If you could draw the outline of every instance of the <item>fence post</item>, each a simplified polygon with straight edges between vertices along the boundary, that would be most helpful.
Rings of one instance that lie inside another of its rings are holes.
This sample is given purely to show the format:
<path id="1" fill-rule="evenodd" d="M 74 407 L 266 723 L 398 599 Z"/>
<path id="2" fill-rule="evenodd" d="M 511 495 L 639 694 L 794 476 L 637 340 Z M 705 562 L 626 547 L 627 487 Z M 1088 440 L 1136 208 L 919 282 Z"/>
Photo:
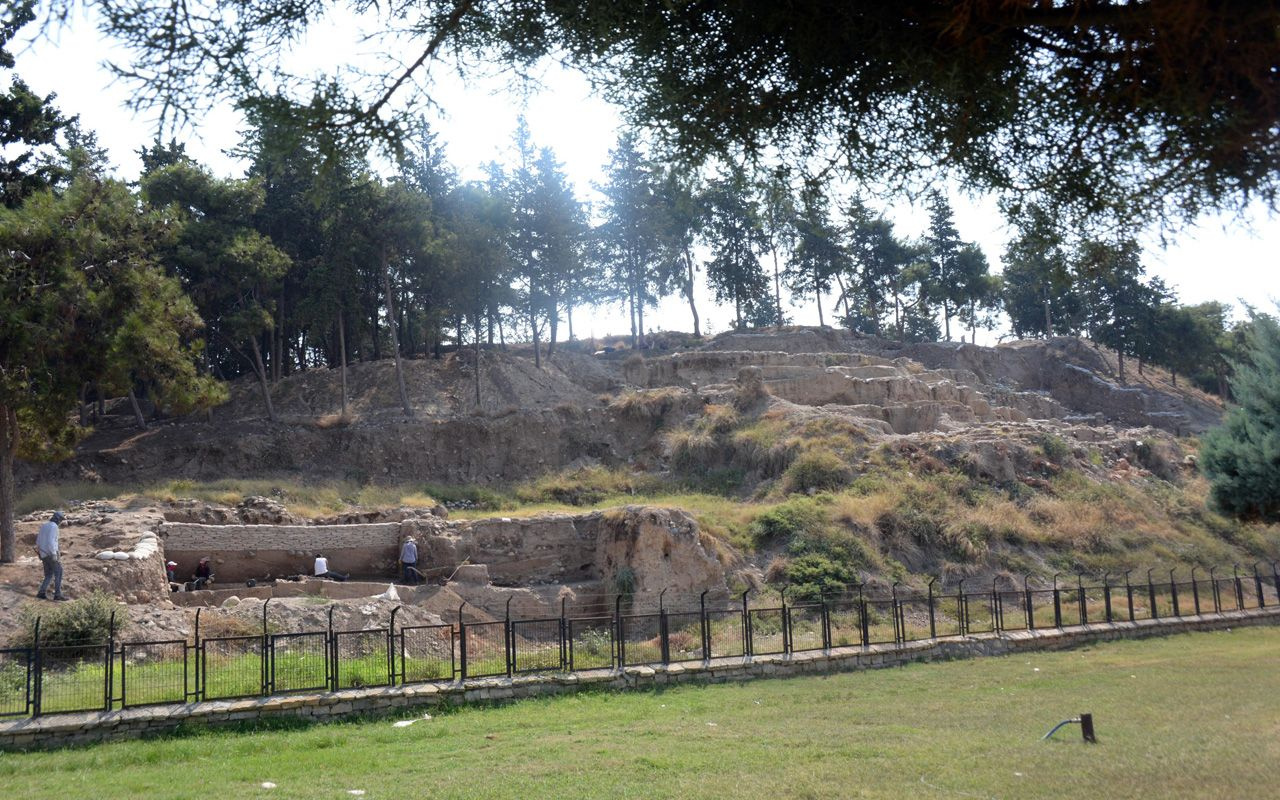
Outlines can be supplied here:
<path id="1" fill-rule="evenodd" d="M 962 636 L 968 635 L 968 607 L 963 588 L 966 579 L 961 578 L 958 584 L 957 603 L 957 610 L 959 634 Z"/>
<path id="2" fill-rule="evenodd" d="M 330 691 L 336 691 L 338 682 L 337 643 L 333 628 L 333 614 L 336 606 L 331 603 L 327 610 L 326 657 L 326 680 Z"/>
<path id="3" fill-rule="evenodd" d="M 783 641 L 784 655 L 789 655 L 792 651 L 790 613 L 786 604 L 785 593 L 787 586 L 783 585 L 779 590 L 780 596 L 783 631 Z"/>
<path id="4" fill-rule="evenodd" d="M 388 631 L 387 656 L 388 662 L 389 686 L 395 686 L 397 677 L 395 653 L 395 621 L 396 615 L 402 606 L 397 604 L 390 613 L 390 621 Z M 403 669 L 401 669 L 400 676 L 403 677 Z"/>
<path id="5" fill-rule="evenodd" d="M 616 633 L 617 643 L 616 651 L 617 659 L 617 670 L 623 670 L 625 663 L 625 633 L 623 626 L 621 611 L 621 603 L 622 597 L 619 593 L 615 598 L 614 621 L 614 629 Z"/>
<path id="6" fill-rule="evenodd" d="M 891 614 L 893 622 L 894 638 L 895 645 L 904 641 L 900 631 L 899 620 L 899 609 L 897 595 L 897 588 L 900 583 L 895 581 L 891 587 Z"/>
<path id="7" fill-rule="evenodd" d="M 989 599 L 993 630 L 997 635 L 1003 631 L 1003 599 L 1000 594 L 998 587 L 998 579 L 993 579 Z"/>
<path id="8" fill-rule="evenodd" d="M 1259 609 L 1266 607 L 1264 595 L 1264 590 L 1263 583 L 1258 570 L 1258 564 L 1261 562 L 1255 562 L 1252 566 L 1256 593 Z"/>
<path id="9" fill-rule="evenodd" d="M 705 597 L 709 590 L 703 590 L 700 596 L 700 614 L 702 646 L 704 661 L 709 661 L 711 656 L 709 626 L 708 621 L 705 604 Z"/>
<path id="10" fill-rule="evenodd" d="M 1220 592 L 1216 578 L 1216 565 L 1209 568 L 1214 606 L 1215 614 L 1221 614 Z"/>
<path id="11" fill-rule="evenodd" d="M 1277 601 L 1280 602 L 1280 562 L 1274 561 L 1271 564 L 1273 572 L 1273 588 L 1277 597 Z"/>
<path id="12" fill-rule="evenodd" d="M 669 633 L 669 628 L 667 616 L 665 611 L 664 596 L 669 587 L 664 587 L 660 593 L 659 598 L 659 627 L 660 645 L 662 664 L 670 664 Z"/>
<path id="13" fill-rule="evenodd" d="M 1087 605 L 1085 591 L 1083 584 L 1083 573 L 1077 573 L 1078 580 L 1077 595 L 1080 625 L 1088 626 Z"/>
<path id="14" fill-rule="evenodd" d="M 1179 618 L 1182 616 L 1180 608 L 1175 576 L 1176 568 L 1170 570 L 1170 580 L 1171 600 L 1174 616 Z"/>
<path id="15" fill-rule="evenodd" d="M 1027 630 L 1035 630 L 1033 597 L 1029 585 L 1029 574 L 1024 575 L 1023 588 L 1025 608 L 1026 626 Z"/>
<path id="16" fill-rule="evenodd" d="M 1055 628 L 1062 630 L 1061 607 L 1061 599 L 1060 590 L 1057 583 L 1060 573 L 1054 573 L 1053 578 L 1053 590 L 1052 588 L 1054 611 L 1054 618 Z"/>
<path id="17" fill-rule="evenodd" d="M 460 674 L 460 680 L 465 681 L 467 677 L 467 656 L 466 633 L 465 621 L 462 613 L 467 601 L 463 600 L 458 609 L 458 631 Z"/>
<path id="18" fill-rule="evenodd" d="M 1123 575 L 1125 580 L 1126 596 L 1128 611 L 1128 615 L 1130 623 L 1135 622 L 1135 615 L 1133 599 L 1133 590 L 1130 579 L 1130 574 L 1133 570 L 1131 568 L 1124 571 Z"/>
<path id="19" fill-rule="evenodd" d="M 28 669 L 34 671 L 32 702 L 32 716 L 37 717 L 41 715 L 43 666 L 40 648 L 40 635 L 41 617 L 37 616 L 34 627 L 33 646 Z"/>
<path id="20" fill-rule="evenodd" d="M 1191 570 L 1191 586 L 1192 590 L 1195 615 L 1200 616 L 1201 612 L 1198 588 L 1196 580 L 1196 571 L 1199 566 L 1193 566 Z"/>
<path id="21" fill-rule="evenodd" d="M 863 584 L 859 583 L 857 586 L 858 590 L 858 599 L 860 623 L 860 629 L 861 645 L 865 647 L 869 646 L 869 624 Z"/>
<path id="22" fill-rule="evenodd" d="M 268 624 L 267 619 L 269 602 L 273 598 L 269 597 L 264 600 L 262 611 L 261 673 L 261 692 L 264 696 L 270 693 L 274 667 L 274 659 L 268 655 Z"/>
<path id="23" fill-rule="evenodd" d="M 568 656 L 569 638 L 569 632 L 566 609 L 567 597 L 561 596 L 561 611 L 559 623 L 560 629 L 560 671 L 567 671 L 570 667 Z M 664 661 L 666 656 L 665 643 L 665 625 L 663 625 L 664 641 Z"/>
<path id="24" fill-rule="evenodd" d="M 826 602 L 825 592 L 820 592 L 820 619 L 823 650 L 828 652 L 832 647 L 832 640 L 829 608 Z"/>
<path id="25" fill-rule="evenodd" d="M 933 588 L 936 578 L 931 578 L 928 583 L 928 610 L 930 629 L 930 639 L 937 639 L 936 629 L 935 608 L 935 602 Z"/>
<path id="26" fill-rule="evenodd" d="M 113 608 L 110 616 L 104 668 L 104 711 L 110 711 L 113 704 L 113 694 L 114 636 L 116 609 Z M 122 696 L 121 700 L 123 704 L 124 687 L 122 685 Z M 123 677 L 123 664 L 122 666 L 122 679 Z"/>
<path id="27" fill-rule="evenodd" d="M 1150 607 L 1150 614 L 1152 619 L 1159 619 L 1159 615 L 1152 573 L 1154 568 L 1147 569 L 1148 587 L 1148 592 Z"/>
<path id="28" fill-rule="evenodd" d="M 1106 624 L 1111 624 L 1113 620 L 1112 606 L 1109 579 L 1109 572 L 1104 572 L 1103 579 L 1105 618 Z"/>
<path id="29" fill-rule="evenodd" d="M 749 588 L 742 593 L 742 615 L 741 628 L 744 656 L 749 657 L 753 654 L 753 649 L 752 634 L 750 628 L 750 618 L 748 606 L 748 595 L 750 591 Z"/>
<path id="30" fill-rule="evenodd" d="M 510 605 L 514 597 L 509 595 L 505 604 L 504 627 L 504 654 L 505 658 L 506 674 L 508 678 L 512 677 L 514 665 L 514 634 L 510 612 Z"/>
<path id="31" fill-rule="evenodd" d="M 195 615 L 194 632 L 194 636 L 193 667 L 195 671 L 194 676 L 194 693 L 188 693 L 187 697 L 190 700 L 199 701 L 201 693 L 201 667 L 200 660 L 201 656 L 200 637 L 200 618 L 203 607 L 198 607 Z"/>
<path id="32" fill-rule="evenodd" d="M 1236 598 L 1236 607 L 1238 611 L 1244 609 L 1242 584 L 1238 569 L 1239 564 L 1233 564 L 1233 581 Z"/>

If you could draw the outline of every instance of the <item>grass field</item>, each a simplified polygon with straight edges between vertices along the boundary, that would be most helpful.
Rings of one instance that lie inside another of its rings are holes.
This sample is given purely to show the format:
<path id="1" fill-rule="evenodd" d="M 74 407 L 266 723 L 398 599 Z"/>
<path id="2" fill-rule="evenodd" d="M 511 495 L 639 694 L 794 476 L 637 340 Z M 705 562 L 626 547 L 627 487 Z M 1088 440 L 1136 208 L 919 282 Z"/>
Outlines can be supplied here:
<path id="1" fill-rule="evenodd" d="M 1274 789 L 1280 753 L 1280 629 L 1265 628 L 1116 643 L 1065 652 L 921 665 L 875 672 L 623 694 L 591 694 L 448 712 L 398 729 L 387 719 L 272 730 L 224 731 L 35 754 L 0 754 L 0 783 L 6 796 L 209 798 L 239 797 L 336 798 L 361 789 L 367 798 L 551 798 L 1140 797 L 1263 797 Z M 1094 713 L 1100 744 L 1083 746 L 1075 726 L 1060 732 L 1058 741 L 1038 741 L 1055 722 L 1085 711 Z"/>

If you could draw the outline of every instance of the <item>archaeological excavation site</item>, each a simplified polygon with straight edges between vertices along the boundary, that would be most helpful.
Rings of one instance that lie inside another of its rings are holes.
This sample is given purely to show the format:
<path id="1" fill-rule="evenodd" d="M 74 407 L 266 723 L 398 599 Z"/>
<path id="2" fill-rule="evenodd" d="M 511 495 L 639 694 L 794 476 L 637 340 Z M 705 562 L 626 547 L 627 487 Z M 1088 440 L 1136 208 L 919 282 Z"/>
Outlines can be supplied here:
<path id="1" fill-rule="evenodd" d="M 206 414 L 163 420 L 140 431 L 120 404 L 107 404 L 72 460 L 20 469 L 19 560 L 0 567 L 0 634 L 19 646 L 58 606 L 33 599 L 42 574 L 33 547 L 37 530 L 56 507 L 67 510 L 62 529 L 66 592 L 108 608 L 113 642 L 167 642 L 214 670 L 167 701 L 410 682 L 411 677 L 444 679 L 777 654 L 1099 621 L 1177 618 L 1185 614 L 1275 605 L 1275 575 L 1263 555 L 1275 546 L 1275 530 L 1247 526 L 1206 511 L 1194 437 L 1221 418 L 1221 402 L 1152 367 L 1131 368 L 1122 383 L 1113 353 L 1072 337 L 983 347 L 963 343 L 903 344 L 826 329 L 796 328 L 727 334 L 704 341 L 655 335 L 644 350 L 576 342 L 536 367 L 527 349 L 492 349 L 477 362 L 467 351 L 405 362 L 410 415 L 397 402 L 394 374 L 385 362 L 352 365 L 349 409 L 343 416 L 335 375 L 318 369 L 284 377 L 271 388 L 278 422 L 263 419 L 254 385 L 234 385 L 230 401 Z M 318 636 L 326 643 L 321 667 L 286 666 Z M 115 655 L 123 671 L 160 657 L 138 644 Z M 216 677 L 247 657 L 265 665 L 247 678 Z M 45 711 L 99 702 L 45 695 Z M 408 539 L 419 554 L 411 574 L 399 560 Z M 339 641 L 347 659 L 366 664 L 357 675 L 339 666 Z M 212 579 L 196 581 L 202 559 Z M 321 555 L 330 575 L 314 574 Z"/>

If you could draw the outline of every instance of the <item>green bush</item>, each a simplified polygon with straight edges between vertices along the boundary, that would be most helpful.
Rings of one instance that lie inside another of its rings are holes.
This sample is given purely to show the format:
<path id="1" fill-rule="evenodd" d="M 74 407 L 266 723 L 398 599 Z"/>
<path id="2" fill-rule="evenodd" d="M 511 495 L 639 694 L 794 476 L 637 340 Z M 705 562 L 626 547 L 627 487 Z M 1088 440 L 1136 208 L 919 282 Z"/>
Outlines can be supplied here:
<path id="1" fill-rule="evenodd" d="M 67 647 L 101 645 L 108 642 L 111 632 L 111 620 L 119 605 L 113 597 L 103 592 L 96 592 L 86 597 L 63 603 L 24 606 L 20 613 L 21 628 L 12 643 L 18 647 L 31 647 L 35 642 L 37 620 L 39 620 L 39 643 L 41 647 Z M 118 637 L 127 622 L 127 614 L 115 614 L 115 632 Z"/>
<path id="2" fill-rule="evenodd" d="M 785 569 L 786 580 L 789 585 L 789 595 L 800 600 L 817 600 L 823 594 L 839 594 L 854 580 L 854 572 L 848 565 L 818 553 L 809 553 L 790 559 Z"/>
<path id="3" fill-rule="evenodd" d="M 1046 458 L 1051 461 L 1059 464 L 1069 457 L 1071 453 L 1071 447 L 1064 439 L 1059 436 L 1053 434 L 1045 433 L 1040 436 L 1039 441 L 1040 446 Z"/>
<path id="4" fill-rule="evenodd" d="M 824 528 L 829 524 L 825 513 L 814 500 L 806 498 L 797 498 L 781 504 L 757 516 L 750 525 L 748 531 L 754 546 L 759 547 L 778 542 L 789 542 L 803 533 Z"/>
<path id="5" fill-rule="evenodd" d="M 614 574 L 612 581 L 614 593 L 622 596 L 624 600 L 631 598 L 634 594 L 636 587 L 636 575 L 633 569 L 629 566 L 624 565 L 618 568 Z"/>
<path id="6" fill-rule="evenodd" d="M 784 488 L 788 493 L 803 492 L 811 493 L 836 489 L 848 485 L 854 476 L 849 466 L 836 453 L 824 448 L 816 448 L 807 451 L 798 456 L 787 469 L 784 475 Z"/>

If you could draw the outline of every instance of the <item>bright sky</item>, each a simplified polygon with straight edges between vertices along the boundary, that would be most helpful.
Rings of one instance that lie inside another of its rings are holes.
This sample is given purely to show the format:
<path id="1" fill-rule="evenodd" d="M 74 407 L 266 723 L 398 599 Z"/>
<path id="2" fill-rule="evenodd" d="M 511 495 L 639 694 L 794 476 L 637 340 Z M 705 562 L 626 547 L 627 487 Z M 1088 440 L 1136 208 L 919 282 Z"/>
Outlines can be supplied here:
<path id="1" fill-rule="evenodd" d="M 1280 297 L 1280 219 L 1258 207 L 1242 218 L 1210 217 L 1175 235 L 1166 249 L 1154 233 L 1146 238 L 1144 260 L 1149 275 L 1161 276 L 1183 303 L 1242 300 L 1263 307 Z M 17 47 L 17 71 L 39 94 L 54 92 L 63 113 L 78 114 L 85 128 L 95 131 L 124 178 L 133 179 L 141 168 L 136 151 L 155 138 L 155 119 L 136 116 L 126 108 L 129 87 L 115 82 L 101 64 L 110 59 L 125 60 L 125 54 L 102 40 L 87 19 L 79 18 L 52 39 Z M 535 144 L 553 148 L 584 201 L 597 201 L 593 185 L 601 181 L 602 170 L 621 127 L 618 110 L 594 96 L 586 80 L 576 73 L 552 65 L 541 75 L 542 90 L 529 98 L 526 114 Z M 505 158 L 522 104 L 507 77 L 463 80 L 439 65 L 434 70 L 435 127 L 444 141 L 449 159 L 468 178 L 481 178 L 480 165 Z M 244 167 L 224 153 L 238 142 L 243 123 L 233 108 L 221 108 L 201 120 L 198 129 L 182 133 L 189 153 L 221 175 L 240 176 Z M 961 238 L 979 243 L 997 271 L 1008 233 L 991 197 L 971 198 L 951 195 Z M 626 332 L 626 317 L 613 308 L 575 316 L 575 332 L 582 336 Z M 691 330 L 691 322 L 686 301 L 673 296 L 645 317 L 654 329 Z M 900 235 L 918 236 L 928 223 L 924 209 L 904 203 L 888 210 Z M 732 323 L 732 309 L 715 309 L 704 286 L 699 304 L 706 331 L 721 332 Z M 296 58 L 303 71 L 320 70 L 334 51 L 331 44 L 310 44 Z M 796 324 L 817 324 L 817 310 L 811 300 L 786 309 Z M 828 297 L 824 311 L 834 305 Z"/>

